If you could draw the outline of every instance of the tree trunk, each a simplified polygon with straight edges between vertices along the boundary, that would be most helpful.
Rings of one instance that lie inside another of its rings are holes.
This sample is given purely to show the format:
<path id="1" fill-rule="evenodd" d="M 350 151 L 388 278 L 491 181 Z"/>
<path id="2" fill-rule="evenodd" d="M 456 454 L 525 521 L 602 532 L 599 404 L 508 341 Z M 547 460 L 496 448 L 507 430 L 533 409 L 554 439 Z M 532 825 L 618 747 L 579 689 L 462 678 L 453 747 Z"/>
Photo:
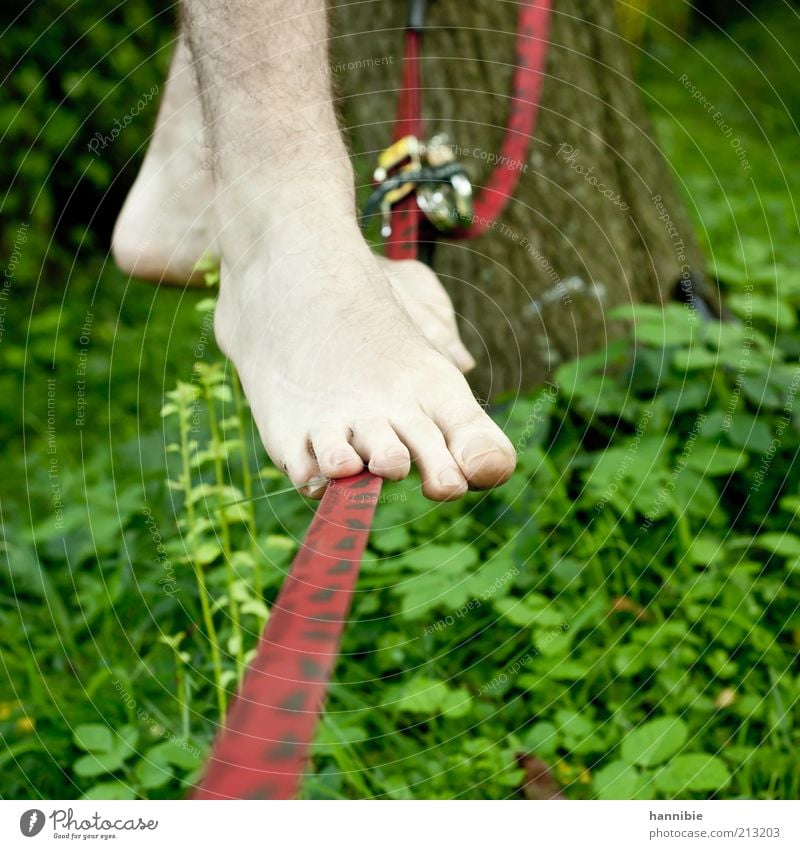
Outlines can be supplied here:
<path id="1" fill-rule="evenodd" d="M 457 305 L 464 340 L 479 362 L 472 385 L 485 397 L 539 383 L 562 361 L 595 349 L 621 328 L 608 318 L 608 309 L 623 302 L 664 300 L 687 269 L 703 267 L 694 236 L 671 174 L 652 136 L 640 93 L 629 72 L 629 46 L 616 35 L 613 0 L 554 0 L 546 73 L 536 130 L 516 194 L 492 230 L 475 241 L 440 241 L 433 264 Z M 500 150 L 507 114 L 515 49 L 517 3 L 501 0 L 441 0 L 429 3 L 423 46 L 423 97 L 427 136 L 443 131 L 460 150 L 478 191 L 491 168 L 490 159 Z M 334 0 L 331 60 L 340 106 L 361 178 L 370 172 L 375 152 L 389 144 L 401 69 L 406 2 Z"/>

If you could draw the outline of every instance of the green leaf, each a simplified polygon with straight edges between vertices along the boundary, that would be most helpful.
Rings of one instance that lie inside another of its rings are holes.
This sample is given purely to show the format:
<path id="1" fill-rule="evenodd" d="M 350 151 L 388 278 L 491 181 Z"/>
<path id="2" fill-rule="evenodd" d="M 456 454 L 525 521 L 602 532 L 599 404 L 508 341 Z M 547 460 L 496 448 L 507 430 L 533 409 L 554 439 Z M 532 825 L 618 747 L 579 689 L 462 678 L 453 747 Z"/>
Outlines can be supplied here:
<path id="1" fill-rule="evenodd" d="M 747 463 L 748 455 L 742 451 L 706 442 L 697 441 L 686 458 L 686 465 L 690 468 L 705 476 L 712 477 L 722 475 L 729 475 Z"/>
<path id="2" fill-rule="evenodd" d="M 395 582 L 394 592 L 403 598 L 401 610 L 406 618 L 416 618 L 436 607 L 449 610 L 458 609 L 471 599 L 476 590 L 475 580 L 476 576 L 468 571 L 479 561 L 477 551 L 473 546 L 461 544 L 444 545 L 428 544 L 414 551 L 406 553 L 392 562 L 393 566 L 404 565 L 420 573 Z"/>
<path id="3" fill-rule="evenodd" d="M 708 535 L 700 535 L 692 540 L 691 548 L 687 555 L 688 562 L 695 564 L 700 564 L 707 565 L 719 560 L 723 554 L 722 542 L 718 538 Z"/>
<path id="4" fill-rule="evenodd" d="M 602 800 L 622 800 L 647 799 L 652 798 L 652 791 L 648 791 L 648 780 L 635 766 L 618 759 L 608 764 L 594 773 L 593 780 L 594 788 L 598 798 Z"/>
<path id="5" fill-rule="evenodd" d="M 545 629 L 557 627 L 564 624 L 566 617 L 563 611 L 543 595 L 536 593 L 529 593 L 524 599 L 514 598 L 497 598 L 494 602 L 494 606 L 500 614 L 512 624 L 522 628 L 527 628 L 535 625 Z"/>
<path id="6" fill-rule="evenodd" d="M 603 744 L 597 738 L 595 725 L 588 717 L 576 711 L 567 709 L 559 709 L 556 713 L 556 719 L 564 746 L 568 749 L 579 754 L 594 750 L 599 747 Z"/>
<path id="7" fill-rule="evenodd" d="M 298 542 L 290 537 L 277 534 L 269 534 L 266 538 L 260 545 L 260 553 L 273 567 L 281 567 L 289 561 L 296 550 Z"/>
<path id="8" fill-rule="evenodd" d="M 427 544 L 415 550 L 406 553 L 398 560 L 403 564 L 414 570 L 425 572 L 442 568 L 446 569 L 448 575 L 465 572 L 476 565 L 478 561 L 478 552 L 473 546 L 465 544 L 453 544 L 447 545 Z"/>
<path id="9" fill-rule="evenodd" d="M 706 522 L 711 517 L 724 517 L 719 500 L 717 491 L 711 482 L 699 474 L 687 468 L 677 479 L 670 500 L 679 511 L 685 511 L 693 517 L 702 517 Z"/>
<path id="10" fill-rule="evenodd" d="M 260 619 L 266 621 L 269 617 L 269 609 L 265 603 L 259 599 L 249 599 L 240 605 L 240 614 L 250 614 L 254 615 Z"/>
<path id="11" fill-rule="evenodd" d="M 76 727 L 73 736 L 73 740 L 76 746 L 86 751 L 96 753 L 106 753 L 114 750 L 114 743 L 111 731 L 108 727 L 97 723 L 83 724 Z"/>
<path id="12" fill-rule="evenodd" d="M 800 556 L 800 537 L 791 533 L 773 532 L 768 532 L 757 536 L 754 541 L 754 545 L 756 545 L 782 557 L 796 557 Z"/>
<path id="13" fill-rule="evenodd" d="M 397 582 L 393 590 L 402 597 L 401 610 L 405 618 L 417 618 L 434 608 L 453 610 L 461 608 L 471 598 L 471 584 L 459 573 L 451 574 L 449 570 L 442 570 L 419 574 Z"/>
<path id="14" fill-rule="evenodd" d="M 211 483 L 200 483 L 192 488 L 189 497 L 189 502 L 194 504 L 200 501 L 205 501 L 210 500 L 215 504 L 217 503 L 216 499 L 223 503 L 226 503 L 243 500 L 244 496 L 243 492 L 236 487 L 228 486 L 222 486 Z M 198 456 L 206 452 L 197 451 Z"/>
<path id="15" fill-rule="evenodd" d="M 514 580 L 519 574 L 519 570 L 508 550 L 500 549 L 492 554 L 489 560 L 485 561 L 479 568 L 466 579 L 466 583 L 470 597 L 487 601 L 492 598 L 499 598 L 507 594 L 510 590 Z"/>
<path id="16" fill-rule="evenodd" d="M 137 798 L 133 788 L 126 784 L 120 781 L 109 781 L 99 783 L 90 788 L 81 798 L 85 800 L 132 800 Z"/>
<path id="17" fill-rule="evenodd" d="M 207 565 L 215 561 L 222 552 L 221 546 L 216 541 L 206 541 L 196 546 L 192 553 L 192 560 L 199 565 Z"/>
<path id="18" fill-rule="evenodd" d="M 555 373 L 556 383 L 567 397 L 576 396 L 582 399 L 593 393 L 587 390 L 591 376 L 606 369 L 628 355 L 630 344 L 627 339 L 619 338 L 604 348 L 592 353 L 568 362 L 560 366 Z M 611 383 L 610 379 L 606 381 L 606 387 Z"/>
<path id="19" fill-rule="evenodd" d="M 719 355 L 699 345 L 695 345 L 690 348 L 677 350 L 673 357 L 673 365 L 681 371 L 693 371 L 716 367 L 719 359 Z"/>
<path id="20" fill-rule="evenodd" d="M 751 452 L 764 452 L 768 450 L 773 440 L 773 434 L 768 424 L 763 420 L 750 415 L 743 409 L 736 412 L 727 431 L 728 439 L 736 446 Z"/>
<path id="21" fill-rule="evenodd" d="M 468 693 L 461 688 L 450 688 L 444 681 L 421 677 L 415 679 L 398 689 L 399 696 L 392 706 L 397 711 L 423 715 L 432 717 L 439 714 L 455 718 L 469 714 L 472 708 L 472 700 Z"/>
<path id="22" fill-rule="evenodd" d="M 146 754 L 145 758 L 137 763 L 135 771 L 136 778 L 142 789 L 154 789 L 162 787 L 170 781 L 174 777 L 171 769 L 164 764 L 150 760 Z"/>
<path id="23" fill-rule="evenodd" d="M 749 349 L 753 339 L 753 328 L 746 328 L 743 324 L 722 322 L 717 322 L 710 325 L 707 330 L 706 339 L 719 350 L 724 352 L 727 360 L 739 356 L 744 349 Z"/>
<path id="24" fill-rule="evenodd" d="M 724 762 L 715 756 L 706 754 L 687 754 L 678 757 L 658 771 L 654 777 L 657 788 L 665 793 L 679 795 L 688 791 L 715 791 L 724 788 L 730 780 L 730 773 Z"/>
<path id="25" fill-rule="evenodd" d="M 651 405 L 656 414 L 656 421 L 670 421 L 675 413 L 701 409 L 706 405 L 708 396 L 708 386 L 701 381 L 690 381 L 676 388 L 667 388 L 653 398 Z"/>
<path id="26" fill-rule="evenodd" d="M 359 743 L 363 742 L 369 738 L 368 732 L 361 726 L 357 724 L 349 724 L 345 721 L 338 721 L 329 715 L 324 715 L 316 734 L 314 742 L 315 748 L 323 753 L 326 748 L 335 748 L 343 745 Z"/>
<path id="27" fill-rule="evenodd" d="M 135 752 L 139 736 L 138 730 L 133 725 L 125 725 L 117 733 L 119 739 L 115 739 L 114 746 L 115 750 L 119 750 L 125 753 L 126 757 Z"/>
<path id="28" fill-rule="evenodd" d="M 688 729 L 684 721 L 678 717 L 670 716 L 647 721 L 629 733 L 622 742 L 621 756 L 627 763 L 650 767 L 662 763 L 682 748 L 688 736 Z"/>
<path id="29" fill-rule="evenodd" d="M 215 386 L 209 391 L 212 398 L 228 403 L 233 403 L 233 394 L 231 388 L 226 383 L 222 383 Z"/>
<path id="30" fill-rule="evenodd" d="M 123 766 L 125 759 L 125 755 L 122 751 L 116 750 L 110 752 L 84 755 L 76 760 L 73 765 L 73 769 L 76 775 L 83 777 L 92 777 L 103 774 L 112 773 Z"/>
<path id="31" fill-rule="evenodd" d="M 196 747 L 185 741 L 179 740 L 170 740 L 155 746 L 149 750 L 148 756 L 154 763 L 166 763 L 186 769 L 194 768 L 200 764 L 200 757 Z"/>
<path id="32" fill-rule="evenodd" d="M 796 495 L 787 495 L 780 499 L 779 506 L 780 504 L 781 509 L 793 514 L 793 518 L 800 517 L 800 496 Z"/>
<path id="33" fill-rule="evenodd" d="M 587 486 L 595 497 L 602 501 L 612 500 L 623 511 L 632 503 L 643 513 L 652 509 L 654 498 L 668 472 L 666 464 L 672 440 L 666 440 L 662 434 L 640 437 L 606 449 L 599 457 L 586 479 Z"/>
<path id="34" fill-rule="evenodd" d="M 611 318 L 634 319 L 634 338 L 636 342 L 658 348 L 687 345 L 700 337 L 702 326 L 695 315 L 682 305 L 670 304 L 663 308 L 652 305 L 636 304 L 617 307 L 611 310 Z"/>
<path id="35" fill-rule="evenodd" d="M 566 623 L 562 618 L 561 622 L 543 627 L 534 627 L 532 634 L 532 644 L 537 653 L 544 657 L 551 658 L 567 653 L 572 643 L 571 635 L 567 629 Z M 552 610 L 553 619 L 562 616 L 558 610 Z M 540 615 L 540 618 L 549 618 Z"/>
<path id="36" fill-rule="evenodd" d="M 733 293 L 728 296 L 726 303 L 729 308 L 744 320 L 761 319 L 782 330 L 792 329 L 796 322 L 796 315 L 791 306 L 779 298 L 763 294 L 745 294 Z"/>
<path id="37" fill-rule="evenodd" d="M 384 553 L 392 553 L 405 551 L 411 546 L 411 540 L 410 535 L 406 527 L 400 525 L 392 527 L 373 531 L 370 536 L 370 546 L 377 551 Z"/>
<path id="38" fill-rule="evenodd" d="M 553 723 L 545 721 L 541 721 L 534 724 L 526 733 L 523 738 L 523 743 L 527 751 L 545 758 L 553 754 L 560 743 L 560 736 L 556 727 Z"/>
<path id="39" fill-rule="evenodd" d="M 764 379 L 764 374 L 746 377 L 742 380 L 741 385 L 744 394 L 763 414 L 770 409 L 776 410 L 784 406 L 784 397 L 782 391 L 772 382 Z"/>

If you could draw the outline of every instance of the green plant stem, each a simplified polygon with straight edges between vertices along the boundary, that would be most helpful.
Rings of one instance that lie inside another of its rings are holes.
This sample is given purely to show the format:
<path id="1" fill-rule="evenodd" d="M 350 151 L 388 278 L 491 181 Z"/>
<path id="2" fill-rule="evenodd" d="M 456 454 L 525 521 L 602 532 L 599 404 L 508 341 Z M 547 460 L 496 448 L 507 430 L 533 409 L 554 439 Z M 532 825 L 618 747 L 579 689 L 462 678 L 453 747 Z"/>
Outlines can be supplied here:
<path id="1" fill-rule="evenodd" d="M 195 540 L 195 513 L 191 495 L 191 467 L 189 453 L 187 420 L 185 410 L 181 409 L 179 413 L 182 463 L 187 515 L 189 526 L 189 533 L 190 559 L 197 583 L 203 618 L 210 645 L 212 663 L 214 670 L 215 682 L 220 719 L 224 718 L 226 711 L 226 694 L 222 684 L 222 667 L 216 630 L 211 612 L 210 602 L 204 572 L 196 557 Z"/>
<path id="2" fill-rule="evenodd" d="M 244 666 L 244 659 L 243 640 L 240 622 L 239 606 L 235 596 L 236 573 L 233 565 L 229 523 L 223 510 L 219 515 L 220 527 L 223 545 L 223 554 L 225 559 L 231 621 L 237 664 L 237 677 L 240 681 Z M 221 453 L 222 447 L 215 407 L 210 385 L 205 382 L 205 392 L 209 415 L 209 420 L 214 458 L 214 464 L 217 487 L 222 491 L 225 485 Z"/>
<path id="3" fill-rule="evenodd" d="M 603 586 L 609 579 L 614 582 L 616 596 L 625 597 L 629 595 L 632 586 L 624 579 L 623 566 L 627 553 L 623 547 L 616 542 L 615 527 L 610 517 L 604 511 L 598 518 L 598 526 L 601 522 L 604 526 L 599 532 L 604 535 L 602 543 L 598 543 L 597 538 L 593 532 L 592 523 L 587 522 L 582 531 L 589 539 L 593 554 L 590 560 L 599 582 L 597 586 Z M 604 547 L 603 543 L 613 544 L 624 556 L 613 566 L 609 575 L 604 568 L 601 553 L 611 546 Z"/>
<path id="4" fill-rule="evenodd" d="M 232 378 L 232 386 L 235 404 L 237 423 L 237 430 L 240 446 L 243 488 L 245 495 L 248 500 L 245 507 L 247 514 L 247 525 L 250 541 L 250 548 L 253 559 L 253 587 L 256 596 L 259 600 L 263 600 L 263 584 L 261 568 L 261 559 L 257 550 L 256 539 L 255 511 L 252 499 L 253 495 L 252 477 L 250 469 L 245 438 L 243 395 L 238 375 L 234 370 Z"/>
<path id="5" fill-rule="evenodd" d="M 725 409 L 731 397 L 731 392 L 725 381 L 722 369 L 718 368 L 714 370 L 713 379 L 713 385 L 722 408 Z"/>
<path id="6" fill-rule="evenodd" d="M 189 739 L 189 713 L 187 699 L 187 689 L 185 672 L 183 668 L 183 663 L 178 652 L 176 652 L 176 673 L 178 697 L 181 715 L 182 733 L 184 739 Z"/>
<path id="7" fill-rule="evenodd" d="M 676 553 L 679 563 L 684 561 L 685 557 L 691 549 L 693 542 L 692 532 L 685 514 L 685 511 L 676 506 L 672 510 L 675 519 L 679 545 L 678 549 Z"/>

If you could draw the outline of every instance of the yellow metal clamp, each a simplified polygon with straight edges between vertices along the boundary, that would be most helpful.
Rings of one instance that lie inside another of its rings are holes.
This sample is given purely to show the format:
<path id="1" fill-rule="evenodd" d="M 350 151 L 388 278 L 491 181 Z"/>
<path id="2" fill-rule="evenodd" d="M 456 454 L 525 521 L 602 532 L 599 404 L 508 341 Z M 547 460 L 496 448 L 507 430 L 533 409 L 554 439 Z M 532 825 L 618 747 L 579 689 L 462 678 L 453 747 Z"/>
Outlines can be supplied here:
<path id="1" fill-rule="evenodd" d="M 465 172 L 461 168 L 440 181 L 427 181 L 423 183 L 413 179 L 394 185 L 382 192 L 381 185 L 391 178 L 393 184 L 406 173 L 410 176 L 420 174 L 424 168 L 435 169 L 455 163 L 456 159 L 446 135 L 435 135 L 429 142 L 422 142 L 414 136 L 403 137 L 379 154 L 378 161 L 373 177 L 381 193 L 380 208 L 382 219 L 381 235 L 385 238 L 391 234 L 391 208 L 415 190 L 418 206 L 436 228 L 443 231 L 451 230 L 469 221 L 472 215 L 472 186 Z"/>

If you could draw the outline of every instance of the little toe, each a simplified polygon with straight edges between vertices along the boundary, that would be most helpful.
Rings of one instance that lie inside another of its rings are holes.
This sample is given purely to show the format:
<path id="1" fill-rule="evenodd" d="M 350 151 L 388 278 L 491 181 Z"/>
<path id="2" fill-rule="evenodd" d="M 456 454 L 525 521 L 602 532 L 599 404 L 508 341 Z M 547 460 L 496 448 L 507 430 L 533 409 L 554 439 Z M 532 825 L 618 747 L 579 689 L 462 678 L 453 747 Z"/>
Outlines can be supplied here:
<path id="1" fill-rule="evenodd" d="M 320 499 L 327 486 L 327 480 L 321 473 L 318 465 L 305 443 L 284 452 L 282 460 L 276 464 L 286 473 L 292 483 L 303 496 Z"/>

